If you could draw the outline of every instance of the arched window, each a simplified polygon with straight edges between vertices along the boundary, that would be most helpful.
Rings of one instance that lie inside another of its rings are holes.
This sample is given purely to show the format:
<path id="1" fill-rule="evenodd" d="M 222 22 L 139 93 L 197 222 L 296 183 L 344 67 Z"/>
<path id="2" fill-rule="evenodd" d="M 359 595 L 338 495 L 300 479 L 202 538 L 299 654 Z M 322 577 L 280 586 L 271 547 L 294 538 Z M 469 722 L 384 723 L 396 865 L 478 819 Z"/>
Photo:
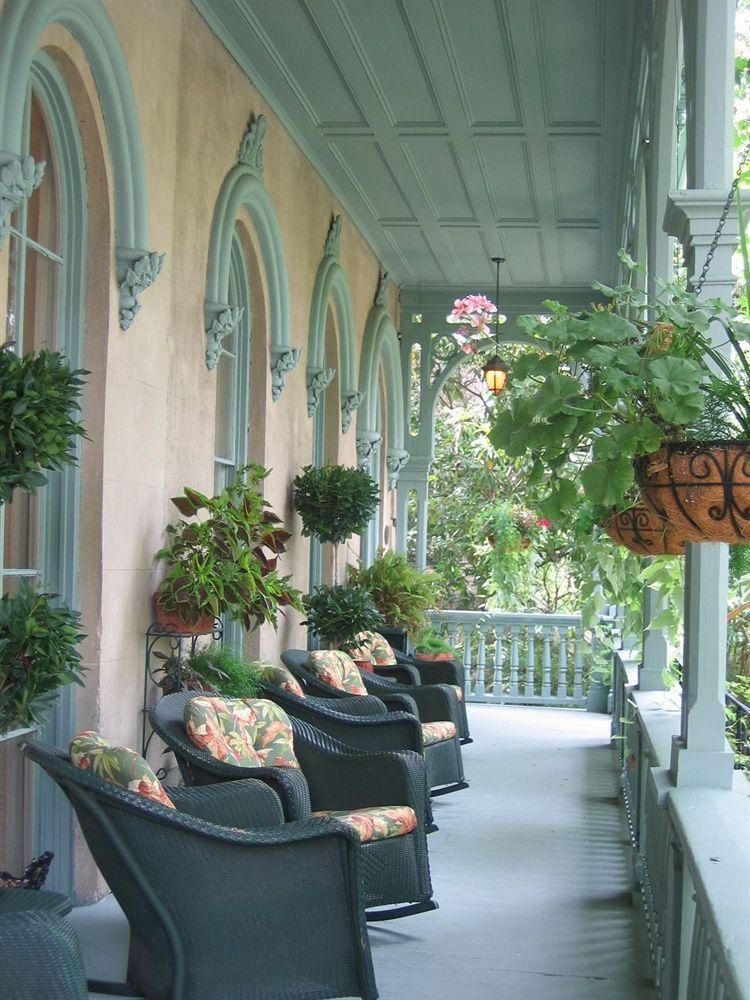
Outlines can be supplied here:
<path id="1" fill-rule="evenodd" d="M 4 339 L 14 340 L 16 353 L 23 354 L 46 347 L 63 351 L 73 368 L 83 365 L 84 271 L 87 226 L 85 176 L 77 118 L 61 74 L 50 58 L 40 52 L 32 65 L 24 124 L 23 153 L 47 164 L 41 185 L 11 215 L 5 244 L 0 251 L 0 319 L 4 327 Z M 48 475 L 48 485 L 33 496 L 18 492 L 10 504 L 0 506 L 0 590 L 13 594 L 22 578 L 60 595 L 70 606 L 77 607 L 79 469 L 72 467 Z M 51 795 L 47 782 L 39 784 L 36 805 L 36 844 L 54 850 L 57 859 L 50 881 L 51 887 L 69 891 L 72 872 L 73 832 L 71 813 L 60 797 Z M 60 702 L 44 727 L 43 739 L 58 745 L 66 745 L 74 728 L 75 691 L 73 685 L 62 688 Z"/>
<path id="2" fill-rule="evenodd" d="M 231 253 L 229 280 L 229 305 L 241 310 L 241 317 L 231 333 L 222 340 L 216 374 L 214 487 L 217 493 L 234 481 L 237 471 L 247 464 L 251 334 L 252 314 L 245 255 L 239 234 L 235 231 Z M 224 623 L 224 638 L 229 645 L 238 649 L 242 647 L 244 633 L 240 623 L 226 619 Z"/>

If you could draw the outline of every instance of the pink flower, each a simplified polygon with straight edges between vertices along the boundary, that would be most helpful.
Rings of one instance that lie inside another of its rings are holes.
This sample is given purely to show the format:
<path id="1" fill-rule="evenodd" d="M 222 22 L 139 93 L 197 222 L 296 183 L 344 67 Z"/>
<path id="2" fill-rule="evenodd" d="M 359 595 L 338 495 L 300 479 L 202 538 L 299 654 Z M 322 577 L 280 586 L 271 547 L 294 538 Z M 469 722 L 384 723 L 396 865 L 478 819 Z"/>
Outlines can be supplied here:
<path id="1" fill-rule="evenodd" d="M 462 350 L 465 354 L 469 355 L 473 355 L 477 353 L 477 349 L 476 345 L 471 342 L 466 342 L 462 344 Z"/>
<path id="2" fill-rule="evenodd" d="M 551 523 L 547 518 L 542 518 L 537 521 L 537 524 L 539 527 L 547 529 L 551 527 Z"/>

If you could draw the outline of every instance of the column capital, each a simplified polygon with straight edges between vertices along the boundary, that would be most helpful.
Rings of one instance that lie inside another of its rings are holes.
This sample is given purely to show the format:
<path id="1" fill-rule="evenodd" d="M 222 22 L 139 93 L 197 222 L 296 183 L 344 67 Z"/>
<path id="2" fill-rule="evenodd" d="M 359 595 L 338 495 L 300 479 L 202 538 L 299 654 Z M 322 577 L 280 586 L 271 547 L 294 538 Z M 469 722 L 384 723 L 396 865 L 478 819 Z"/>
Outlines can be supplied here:
<path id="1" fill-rule="evenodd" d="M 704 240 L 707 236 L 709 244 L 712 239 L 727 197 L 728 191 L 713 189 L 670 190 L 663 225 L 666 232 L 680 240 L 684 245 L 691 241 Z M 736 213 L 730 210 L 720 238 L 721 243 L 736 245 L 739 234 L 739 225 Z"/>

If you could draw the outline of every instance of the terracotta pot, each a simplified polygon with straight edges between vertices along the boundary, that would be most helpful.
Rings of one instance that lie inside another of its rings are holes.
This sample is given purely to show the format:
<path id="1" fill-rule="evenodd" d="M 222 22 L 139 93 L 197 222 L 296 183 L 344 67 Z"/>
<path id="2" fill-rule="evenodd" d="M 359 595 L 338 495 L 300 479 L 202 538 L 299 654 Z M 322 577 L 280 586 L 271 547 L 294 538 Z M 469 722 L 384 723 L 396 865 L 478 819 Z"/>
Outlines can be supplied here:
<path id="1" fill-rule="evenodd" d="M 456 657 L 454 653 L 447 653 L 443 652 L 439 653 L 429 653 L 415 652 L 415 659 L 419 661 L 444 662 L 454 661 Z"/>
<path id="2" fill-rule="evenodd" d="M 750 544 L 750 441 L 726 442 L 687 442 L 668 445 L 636 462 L 636 477 L 644 498 L 653 509 L 689 541 L 716 541 L 738 544 Z"/>
<path id="3" fill-rule="evenodd" d="M 672 555 L 684 555 L 685 536 L 657 514 L 651 507 L 643 503 L 639 503 L 626 510 L 614 513 L 603 526 L 610 538 L 617 544 L 622 545 L 639 555 L 650 556 L 667 554 Z"/>
<path id="4" fill-rule="evenodd" d="M 372 660 L 368 659 L 352 659 L 356 667 L 361 670 L 365 670 L 369 672 L 374 672 L 374 664 Z"/>
<path id="5" fill-rule="evenodd" d="M 211 615 L 201 616 L 194 624 L 185 622 L 177 611 L 168 611 L 163 608 L 160 595 L 157 591 L 153 596 L 153 605 L 155 621 L 164 632 L 188 635 L 201 635 L 213 632 L 215 625 L 215 618 Z"/>

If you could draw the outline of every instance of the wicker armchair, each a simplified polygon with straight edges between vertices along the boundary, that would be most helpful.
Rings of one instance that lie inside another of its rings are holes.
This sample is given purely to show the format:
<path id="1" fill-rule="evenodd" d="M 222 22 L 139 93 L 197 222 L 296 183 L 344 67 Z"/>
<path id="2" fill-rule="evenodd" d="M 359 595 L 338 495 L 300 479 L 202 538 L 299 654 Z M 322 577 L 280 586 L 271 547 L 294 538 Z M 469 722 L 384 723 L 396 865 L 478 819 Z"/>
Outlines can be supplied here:
<path id="1" fill-rule="evenodd" d="M 423 686 L 436 685 L 448 685 L 465 693 L 466 689 L 466 675 L 464 666 L 453 660 L 445 661 L 419 660 L 412 656 L 394 649 L 396 664 L 391 666 L 379 666 L 375 668 L 377 674 L 392 678 L 401 684 L 410 685 L 418 684 Z M 473 743 L 469 728 L 465 698 L 463 696 L 458 704 L 457 727 L 461 744 Z"/>
<path id="2" fill-rule="evenodd" d="M 362 844 L 363 899 L 367 907 L 389 907 L 367 912 L 369 920 L 389 919 L 437 908 L 433 901 L 426 841 L 427 805 L 425 764 L 416 753 L 364 752 L 344 746 L 308 724 L 292 717 L 295 754 L 309 789 L 307 813 L 328 810 L 351 812 L 378 805 L 405 805 L 413 809 L 418 821 L 417 828 L 405 835 Z M 248 768 L 220 761 L 196 746 L 189 738 L 183 720 L 186 704 L 201 693 L 183 692 L 161 698 L 150 711 L 152 728 L 174 753 L 186 785 L 199 786 L 254 777 L 259 770 L 295 770 L 291 768 Z"/>
<path id="3" fill-rule="evenodd" d="M 446 709 L 446 699 L 452 696 L 456 705 L 455 692 L 446 693 L 443 689 L 415 688 L 409 689 L 362 671 L 362 680 L 372 695 L 377 690 L 377 697 L 393 713 L 408 713 L 422 723 L 440 722 L 451 717 Z M 427 772 L 427 778 L 433 797 L 467 788 L 469 783 L 465 781 L 459 740 L 457 736 L 427 745 L 422 741 L 420 735 L 420 748 L 424 756 Z M 288 650 L 282 653 L 282 661 L 300 682 L 306 693 L 316 701 L 336 699 L 335 710 L 342 704 L 352 702 L 352 696 L 331 686 L 314 675 L 307 666 L 308 654 L 306 650 Z M 370 700 L 364 696 L 360 700 Z"/>
<path id="4" fill-rule="evenodd" d="M 77 938 L 70 924 L 52 913 L 29 910 L 0 914 L 0 996 L 9 1000 L 87 1000 L 89 994 Z"/>
<path id="5" fill-rule="evenodd" d="M 172 810 L 74 767 L 65 753 L 37 742 L 25 746 L 25 753 L 44 768 L 70 799 L 91 852 L 130 923 L 129 984 L 150 1000 L 197 1000 L 231 996 L 237 1000 L 280 997 L 316 1000 L 325 997 L 352 996 L 375 1000 L 377 995 L 359 887 L 361 854 L 355 832 L 332 820 L 283 823 L 282 807 L 274 791 L 262 782 L 247 779 L 209 788 L 169 788 L 169 794 L 177 808 Z"/>

